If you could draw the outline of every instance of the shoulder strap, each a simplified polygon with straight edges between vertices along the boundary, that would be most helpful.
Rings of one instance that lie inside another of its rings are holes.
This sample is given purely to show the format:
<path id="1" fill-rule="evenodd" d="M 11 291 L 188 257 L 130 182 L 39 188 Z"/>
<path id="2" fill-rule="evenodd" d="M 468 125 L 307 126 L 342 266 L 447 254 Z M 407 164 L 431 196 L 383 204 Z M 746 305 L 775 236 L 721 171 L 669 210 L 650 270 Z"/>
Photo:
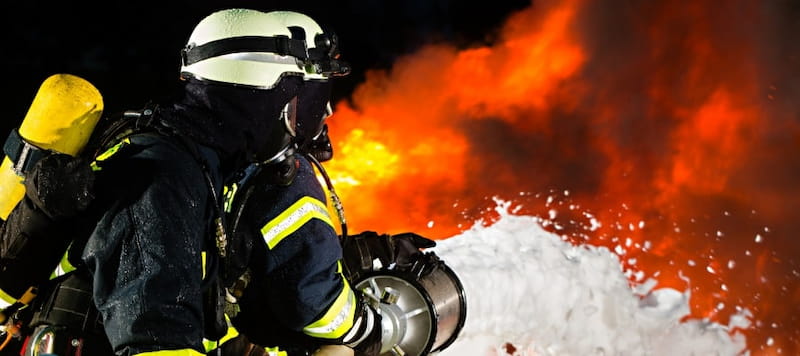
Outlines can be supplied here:
<path id="1" fill-rule="evenodd" d="M 151 131 L 156 131 L 153 124 L 153 114 L 158 106 L 149 102 L 143 109 L 126 111 L 120 114 L 104 117 L 97 125 L 84 152 L 93 158 L 126 137 L 138 132 Z"/>

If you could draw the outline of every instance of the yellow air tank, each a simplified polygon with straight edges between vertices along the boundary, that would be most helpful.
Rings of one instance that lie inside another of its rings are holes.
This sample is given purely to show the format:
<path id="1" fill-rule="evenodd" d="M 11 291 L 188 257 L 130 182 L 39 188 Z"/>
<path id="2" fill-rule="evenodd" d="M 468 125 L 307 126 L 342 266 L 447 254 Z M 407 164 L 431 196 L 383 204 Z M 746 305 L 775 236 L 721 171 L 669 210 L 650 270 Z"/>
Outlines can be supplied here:
<path id="1" fill-rule="evenodd" d="M 49 77 L 43 82 L 18 130 L 20 136 L 29 143 L 41 149 L 56 151 L 75 156 L 84 148 L 104 109 L 102 96 L 94 86 L 83 78 L 69 74 L 56 74 Z M 14 169 L 14 163 L 6 155 L 0 167 L 0 218 L 5 220 L 24 195 L 25 191 L 21 174 Z"/>

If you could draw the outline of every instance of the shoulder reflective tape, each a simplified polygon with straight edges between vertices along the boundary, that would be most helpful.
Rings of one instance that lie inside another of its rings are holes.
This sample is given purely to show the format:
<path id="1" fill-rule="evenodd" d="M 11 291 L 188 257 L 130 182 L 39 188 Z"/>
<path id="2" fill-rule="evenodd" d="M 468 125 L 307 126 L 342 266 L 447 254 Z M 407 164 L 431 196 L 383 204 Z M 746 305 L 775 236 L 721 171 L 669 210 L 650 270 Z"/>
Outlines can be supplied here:
<path id="1" fill-rule="evenodd" d="M 304 333 L 310 336 L 319 338 L 334 339 L 339 338 L 349 331 L 353 327 L 355 316 L 356 301 L 355 296 L 346 279 L 343 278 L 343 287 L 340 294 L 322 318 L 303 328 Z"/>
<path id="2" fill-rule="evenodd" d="M 121 141 L 115 145 L 111 147 L 96 157 L 94 161 L 91 163 L 91 167 L 94 171 L 98 171 L 102 169 L 98 164 L 98 162 L 102 162 L 115 154 L 126 144 L 130 144 L 130 138 L 126 138 Z"/>
<path id="3" fill-rule="evenodd" d="M 314 218 L 321 220 L 333 227 L 333 224 L 325 204 L 314 198 L 306 196 L 300 199 L 274 219 L 261 228 L 261 232 L 264 239 L 270 249 L 274 248 L 280 241 L 298 229 L 304 224 Z"/>
<path id="4" fill-rule="evenodd" d="M 59 264 L 51 274 L 50 279 L 53 279 L 64 275 L 76 269 L 68 260 L 68 251 L 63 255 Z"/>

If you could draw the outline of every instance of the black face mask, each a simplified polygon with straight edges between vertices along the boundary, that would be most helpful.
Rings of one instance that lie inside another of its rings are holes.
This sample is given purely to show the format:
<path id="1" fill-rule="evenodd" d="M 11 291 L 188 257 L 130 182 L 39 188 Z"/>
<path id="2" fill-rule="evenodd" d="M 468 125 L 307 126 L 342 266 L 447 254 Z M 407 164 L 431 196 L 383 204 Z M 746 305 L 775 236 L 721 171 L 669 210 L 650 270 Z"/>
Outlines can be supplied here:
<path id="1" fill-rule="evenodd" d="M 327 107 L 330 100 L 332 86 L 329 80 L 310 80 L 304 82 L 298 96 L 297 104 L 296 123 L 296 141 L 302 152 L 310 146 L 315 138 L 319 136 L 324 125 L 324 120 L 327 115 Z"/>
<path id="2" fill-rule="evenodd" d="M 284 76 L 273 89 L 268 90 L 191 80 L 186 85 L 186 90 L 194 106 L 199 106 L 209 113 L 215 124 L 214 131 L 206 134 L 216 138 L 213 146 L 222 146 L 227 153 L 236 155 L 235 159 L 242 159 L 251 163 L 262 162 L 274 157 L 291 143 L 291 138 L 281 117 L 281 112 L 289 101 L 299 94 L 302 84 L 302 78 L 295 76 Z"/>

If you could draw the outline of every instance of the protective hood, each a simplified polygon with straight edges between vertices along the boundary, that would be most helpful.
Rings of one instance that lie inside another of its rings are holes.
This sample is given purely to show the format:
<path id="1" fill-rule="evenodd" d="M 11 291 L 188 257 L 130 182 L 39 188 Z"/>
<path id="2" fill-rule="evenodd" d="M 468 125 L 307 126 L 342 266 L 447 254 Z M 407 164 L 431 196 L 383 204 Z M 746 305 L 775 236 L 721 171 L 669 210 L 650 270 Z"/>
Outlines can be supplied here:
<path id="1" fill-rule="evenodd" d="M 302 84 L 302 78 L 293 76 L 283 77 L 275 88 L 267 90 L 221 84 L 191 79 L 185 81 L 183 95 L 171 108 L 173 115 L 164 115 L 164 124 L 204 145 L 211 147 L 220 153 L 226 174 L 241 169 L 251 163 L 264 161 L 274 156 L 290 144 L 290 138 L 280 117 L 281 111 L 292 98 L 297 96 Z"/>
<path id="2" fill-rule="evenodd" d="M 328 109 L 332 86 L 330 81 L 326 80 L 306 80 L 298 96 L 297 111 L 297 142 L 301 150 L 306 150 L 321 133 L 326 118 L 329 114 Z"/>

